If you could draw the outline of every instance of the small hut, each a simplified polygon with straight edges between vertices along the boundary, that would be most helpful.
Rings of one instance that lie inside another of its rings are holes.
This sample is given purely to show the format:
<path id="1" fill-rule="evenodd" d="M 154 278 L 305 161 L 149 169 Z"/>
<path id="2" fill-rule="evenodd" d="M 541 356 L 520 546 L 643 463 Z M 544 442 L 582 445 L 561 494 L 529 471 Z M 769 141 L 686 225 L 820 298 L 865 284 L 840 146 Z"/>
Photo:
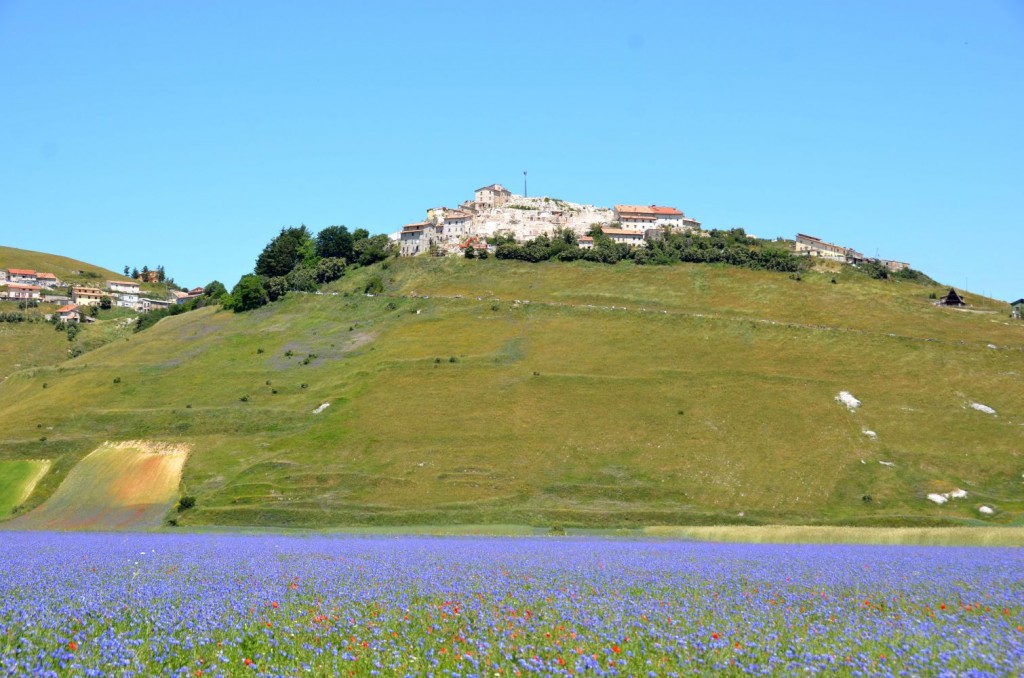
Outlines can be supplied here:
<path id="1" fill-rule="evenodd" d="M 965 306 L 966 304 L 963 297 L 952 288 L 950 288 L 948 294 L 940 298 L 939 302 L 941 305 L 952 306 Z"/>
<path id="2" fill-rule="evenodd" d="M 1024 298 L 1015 301 L 1011 303 L 1011 313 L 1012 317 L 1019 319 L 1024 318 Z"/>

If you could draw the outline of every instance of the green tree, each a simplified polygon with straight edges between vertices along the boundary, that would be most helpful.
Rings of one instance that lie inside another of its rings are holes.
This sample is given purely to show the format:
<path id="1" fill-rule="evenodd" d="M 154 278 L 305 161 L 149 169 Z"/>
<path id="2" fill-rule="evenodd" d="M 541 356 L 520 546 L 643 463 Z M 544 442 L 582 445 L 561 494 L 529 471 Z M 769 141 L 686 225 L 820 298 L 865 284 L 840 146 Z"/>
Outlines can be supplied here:
<path id="1" fill-rule="evenodd" d="M 103 295 L 100 300 L 99 308 L 104 310 L 108 310 L 112 308 L 112 301 L 111 297 L 107 295 Z"/>
<path id="2" fill-rule="evenodd" d="M 353 233 L 353 240 L 356 241 L 364 240 L 370 237 L 369 233 L 366 229 L 362 228 L 357 228 Z"/>
<path id="3" fill-rule="evenodd" d="M 230 296 L 231 307 L 236 313 L 255 309 L 267 304 L 270 300 L 260 275 L 247 274 L 242 277 L 233 289 Z"/>
<path id="4" fill-rule="evenodd" d="M 270 277 L 284 276 L 307 258 L 311 252 L 315 254 L 315 247 L 311 241 L 311 235 L 304 225 L 296 228 L 282 228 L 280 234 L 273 239 L 264 249 L 257 259 L 254 274 Z"/>
<path id="5" fill-rule="evenodd" d="M 219 299 L 227 292 L 226 287 L 220 282 L 216 280 L 213 280 L 204 287 L 203 295 L 213 299 Z"/>
<path id="6" fill-rule="evenodd" d="M 337 258 L 349 263 L 354 262 L 353 254 L 354 237 L 345 226 L 340 226 L 330 226 L 320 231 L 316 238 L 316 254 L 323 258 Z"/>
<path id="7" fill-rule="evenodd" d="M 125 277 L 128 277 L 129 276 L 129 272 L 130 270 L 128 265 L 124 266 L 123 273 Z"/>
<path id="8" fill-rule="evenodd" d="M 131 272 L 131 278 L 134 279 L 138 279 L 140 274 L 139 270 L 137 268 L 133 268 Z"/>
<path id="9" fill-rule="evenodd" d="M 367 238 L 355 240 L 354 251 L 357 263 L 363 266 L 367 266 L 377 262 L 386 259 L 393 254 L 394 247 L 387 235 L 382 234 Z"/>

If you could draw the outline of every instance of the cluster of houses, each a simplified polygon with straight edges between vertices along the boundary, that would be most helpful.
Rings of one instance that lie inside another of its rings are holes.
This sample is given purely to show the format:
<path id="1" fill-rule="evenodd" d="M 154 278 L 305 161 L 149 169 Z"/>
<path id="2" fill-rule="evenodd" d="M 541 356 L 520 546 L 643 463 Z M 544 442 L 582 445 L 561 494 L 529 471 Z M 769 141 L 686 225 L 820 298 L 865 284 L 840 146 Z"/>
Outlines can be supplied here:
<path id="1" fill-rule="evenodd" d="M 819 257 L 855 265 L 867 261 L 878 263 L 883 266 L 891 272 L 896 272 L 910 268 L 910 263 L 883 259 L 869 258 L 854 249 L 826 242 L 814 236 L 798 233 L 795 239 L 795 252 L 806 256 Z"/>
<path id="2" fill-rule="evenodd" d="M 7 288 L 0 297 L 13 301 L 31 301 L 63 304 L 57 311 L 60 320 L 67 322 L 78 322 L 89 318 L 82 313 L 82 308 L 101 305 L 104 298 L 109 299 L 112 306 L 125 308 L 141 313 L 147 313 L 153 310 L 163 309 L 175 304 L 181 304 L 203 295 L 203 288 L 196 288 L 189 291 L 170 290 L 167 297 L 142 294 L 139 282 L 107 280 L 102 288 L 82 285 L 66 285 L 53 274 L 26 269 L 8 268 L 0 270 L 0 289 Z"/>
<path id="3" fill-rule="evenodd" d="M 593 248 L 593 239 L 587 235 L 595 225 L 600 226 L 605 235 L 614 241 L 640 246 L 653 239 L 663 236 L 665 229 L 700 231 L 700 223 L 674 207 L 658 206 L 617 205 L 612 209 L 542 197 L 531 197 L 514 194 L 499 183 L 476 189 L 474 199 L 465 201 L 456 208 L 439 207 L 428 209 L 426 220 L 406 225 L 393 237 L 398 240 L 401 256 L 414 256 L 426 253 L 438 255 L 457 254 L 468 248 L 486 249 L 486 238 L 497 235 L 510 235 L 520 243 L 544 234 L 550 235 L 558 228 L 576 233 L 580 248 Z"/>

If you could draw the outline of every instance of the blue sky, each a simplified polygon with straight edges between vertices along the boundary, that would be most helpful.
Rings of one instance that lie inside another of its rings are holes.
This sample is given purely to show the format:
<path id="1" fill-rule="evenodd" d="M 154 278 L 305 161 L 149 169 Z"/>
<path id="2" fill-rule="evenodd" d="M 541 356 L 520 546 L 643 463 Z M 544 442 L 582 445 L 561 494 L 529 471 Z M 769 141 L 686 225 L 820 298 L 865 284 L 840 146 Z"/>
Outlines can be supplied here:
<path id="1" fill-rule="evenodd" d="M 304 223 L 314 232 L 333 223 L 387 233 L 422 217 L 429 206 L 458 204 L 481 185 L 498 182 L 521 192 L 523 170 L 529 170 L 530 193 L 604 205 L 628 203 L 674 205 L 712 228 L 742 227 L 764 238 L 806 232 L 875 255 L 907 261 L 941 281 L 1009 301 L 1024 296 L 1020 262 L 1024 227 L 1024 4 L 1015 0 L 806 2 L 352 2 L 67 2 L 0 0 L 0 244 L 61 254 L 112 268 L 161 264 L 176 281 L 193 287 L 217 278 L 231 286 L 281 227 Z"/>

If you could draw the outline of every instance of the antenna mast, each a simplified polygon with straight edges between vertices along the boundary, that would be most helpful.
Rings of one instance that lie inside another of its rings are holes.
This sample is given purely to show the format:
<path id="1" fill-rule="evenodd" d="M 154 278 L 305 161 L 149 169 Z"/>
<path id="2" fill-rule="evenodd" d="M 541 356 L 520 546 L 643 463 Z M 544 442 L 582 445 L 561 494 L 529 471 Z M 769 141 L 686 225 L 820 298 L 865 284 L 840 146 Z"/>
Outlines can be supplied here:
<path id="1" fill-rule="evenodd" d="M 527 171 L 523 170 L 524 180 L 524 197 L 528 197 L 527 180 Z"/>

